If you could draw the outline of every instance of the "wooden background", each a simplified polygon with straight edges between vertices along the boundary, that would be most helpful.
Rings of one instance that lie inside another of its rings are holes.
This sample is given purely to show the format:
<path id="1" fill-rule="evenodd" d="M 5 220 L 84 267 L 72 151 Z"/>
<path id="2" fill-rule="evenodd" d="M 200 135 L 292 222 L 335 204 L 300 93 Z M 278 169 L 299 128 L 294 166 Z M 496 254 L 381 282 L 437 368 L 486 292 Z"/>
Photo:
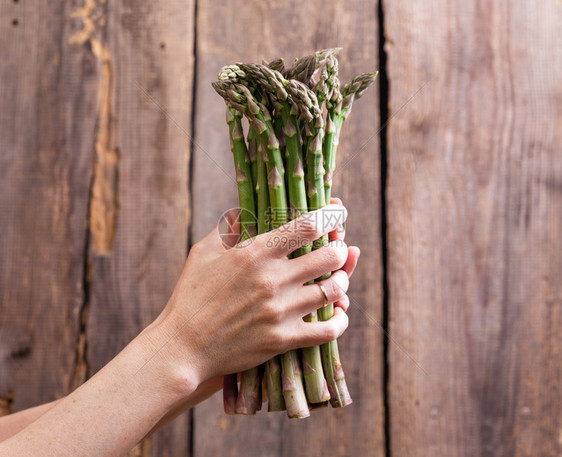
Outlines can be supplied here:
<path id="1" fill-rule="evenodd" d="M 0 9 L 0 415 L 62 397 L 102 367 L 159 313 L 171 292 L 190 246 L 213 228 L 222 212 L 237 203 L 222 100 L 209 87 L 221 65 L 285 56 L 287 61 L 320 48 L 344 46 L 339 66 L 344 80 L 359 72 L 380 69 L 379 89 L 373 89 L 356 105 L 343 133 L 334 190 L 349 207 L 348 242 L 362 247 L 362 260 L 351 286 L 350 328 L 340 341 L 354 404 L 342 410 L 323 409 L 303 421 L 289 421 L 282 413 L 233 418 L 223 415 L 220 394 L 194 409 L 130 453 L 145 456 L 318 456 L 561 457 L 562 449 L 562 4 L 559 0 L 468 2 L 459 0 L 309 1 L 217 0 L 73 0 L 1 0 Z"/>

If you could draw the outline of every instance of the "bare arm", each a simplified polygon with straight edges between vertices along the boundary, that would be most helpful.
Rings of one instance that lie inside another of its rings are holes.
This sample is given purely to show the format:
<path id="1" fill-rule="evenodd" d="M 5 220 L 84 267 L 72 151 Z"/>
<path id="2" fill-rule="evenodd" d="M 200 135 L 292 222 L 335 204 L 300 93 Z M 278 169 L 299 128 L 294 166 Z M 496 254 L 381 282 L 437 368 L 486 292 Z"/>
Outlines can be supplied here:
<path id="1" fill-rule="evenodd" d="M 324 343 L 340 335 L 347 325 L 346 306 L 339 307 L 331 321 L 311 323 L 303 322 L 302 317 L 323 304 L 323 297 L 318 287 L 301 285 L 325 272 L 338 270 L 343 267 L 350 252 L 343 243 L 334 243 L 298 259 L 286 259 L 289 252 L 334 229 L 329 221 L 320 227 L 307 218 L 289 224 L 284 230 L 258 236 L 250 246 L 228 250 L 222 245 L 216 229 L 192 249 L 181 277 L 168 304 L 159 318 L 128 345 L 122 352 L 91 379 L 49 409 L 31 411 L 21 416 L 35 419 L 29 426 L 0 444 L 0 453 L 15 456 L 40 455 L 90 455 L 111 456 L 124 454 L 147 434 L 200 398 L 206 398 L 218 386 L 208 381 L 221 375 L 247 369 L 289 349 Z M 335 274 L 325 283 L 333 301 L 345 303 L 347 274 Z M 288 242 L 279 244 L 279 238 Z"/>
<path id="2" fill-rule="evenodd" d="M 0 442 L 4 441 L 22 430 L 41 416 L 57 404 L 61 400 L 57 400 L 34 407 L 29 408 L 19 412 L 11 414 L 7 416 L 0 417 Z"/>
<path id="3" fill-rule="evenodd" d="M 0 417 L 0 442 L 8 439 L 20 432 L 56 405 L 62 401 L 62 398 L 54 401 L 20 411 L 11 415 Z M 206 381 L 197 387 L 196 391 L 175 408 L 167 413 L 147 435 L 148 436 L 197 404 L 208 398 L 222 388 L 222 375 Z"/>

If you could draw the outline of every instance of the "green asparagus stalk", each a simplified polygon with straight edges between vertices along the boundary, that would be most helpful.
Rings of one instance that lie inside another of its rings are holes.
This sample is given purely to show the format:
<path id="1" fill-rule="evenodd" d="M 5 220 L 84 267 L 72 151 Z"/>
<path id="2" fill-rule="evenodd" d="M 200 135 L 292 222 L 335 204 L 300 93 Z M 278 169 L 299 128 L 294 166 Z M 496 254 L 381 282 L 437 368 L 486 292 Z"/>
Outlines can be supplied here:
<path id="1" fill-rule="evenodd" d="M 267 151 L 267 164 L 269 195 L 272 213 L 272 228 L 278 228 L 287 221 L 287 206 L 283 163 L 278 141 L 277 141 L 270 118 L 264 107 L 260 108 L 264 113 L 265 129 L 256 129 L 258 133 L 263 139 L 262 147 Z M 302 371 L 299 366 L 298 353 L 293 350 L 281 355 L 282 379 L 282 386 L 284 401 L 288 416 L 292 418 L 303 418 L 309 416 L 309 411 L 302 381 Z"/>
<path id="2" fill-rule="evenodd" d="M 282 370 L 282 378 L 283 394 L 287 412 L 289 418 L 305 418 L 310 416 L 307 399 L 304 388 L 303 381 L 302 370 L 299 357 L 297 350 L 291 350 L 281 356 Z"/>
<path id="3" fill-rule="evenodd" d="M 302 143 L 299 131 L 297 118 L 298 112 L 297 108 L 289 97 L 285 88 L 290 83 L 278 72 L 261 65 L 248 64 L 239 66 L 246 75 L 251 76 L 263 90 L 276 95 L 273 101 L 279 119 L 282 124 L 286 147 L 287 183 L 291 220 L 307 212 L 307 204 L 302 152 Z M 318 403 L 328 400 L 330 397 L 324 377 L 319 346 L 302 349 L 303 365 L 307 399 L 311 403 Z M 301 256 L 311 251 L 312 245 L 307 245 L 293 252 L 293 257 Z M 310 321 L 317 321 L 317 315 L 315 311 L 304 319 Z"/>
<path id="4" fill-rule="evenodd" d="M 276 107 L 276 115 L 277 128 L 283 136 L 287 145 L 287 155 L 289 163 L 300 160 L 302 169 L 302 155 L 300 141 L 296 134 L 296 115 L 291 113 L 291 108 L 288 102 L 288 96 L 283 87 L 288 83 L 281 74 L 262 65 L 238 65 L 237 73 L 252 77 L 251 80 L 260 87 L 263 93 L 269 93 L 272 105 Z M 283 389 L 287 411 L 289 417 L 308 417 L 307 397 L 304 390 L 298 352 L 290 351 L 281 357 L 281 362 L 283 370 Z M 287 220 L 287 208 L 282 165 L 282 158 L 279 168 L 270 166 L 270 159 L 274 162 L 279 163 L 274 152 L 273 155 L 268 154 L 268 170 L 270 194 L 279 196 L 279 201 L 275 203 L 272 197 L 271 208 L 275 211 L 273 228 L 279 226 Z M 311 394 L 309 401 L 320 402 L 325 400 L 328 394 L 323 376 L 319 350 L 305 351 L 309 359 L 305 365 L 306 369 L 306 376 Z M 296 202 L 297 206 L 292 205 L 295 209 L 300 208 L 299 214 L 306 211 L 306 197 L 303 177 L 291 172 L 287 178 L 289 190 L 289 197 L 300 198 L 300 202 Z M 264 106 L 260 106 L 263 113 L 264 124 L 262 130 L 271 132 L 270 119 Z M 270 134 L 267 140 L 267 149 L 271 151 L 279 147 L 273 140 L 278 137 Z M 301 255 L 310 251 L 310 247 L 306 247 L 294 255 Z M 257 122 L 253 121 L 255 129 L 261 120 L 259 112 L 256 111 Z M 282 207 L 283 214 L 278 213 Z M 288 125 L 293 125 L 292 131 Z"/>
<path id="5" fill-rule="evenodd" d="M 311 76 L 311 85 L 317 97 L 321 109 L 323 104 L 327 102 L 328 110 L 326 130 L 327 132 L 323 147 L 325 172 L 323 181 L 327 184 L 324 190 L 324 203 L 330 203 L 332 178 L 335 167 L 335 157 L 342 123 L 348 116 L 355 98 L 359 98 L 372 83 L 377 73 L 368 73 L 357 76 L 349 83 L 345 85 L 341 95 L 339 91 L 339 85 L 337 59 L 332 54 L 327 56 L 322 63 L 321 68 Z M 332 395 L 331 402 L 334 407 L 344 406 L 352 401 L 348 391 L 343 370 L 341 365 L 337 343 L 333 341 L 322 346 L 322 351 L 324 366 L 328 380 L 328 385 Z M 319 310 L 319 320 L 329 320 L 333 315 L 333 303 Z"/>
<path id="6" fill-rule="evenodd" d="M 285 70 L 284 58 L 280 58 L 272 61 L 268 63 L 265 61 L 263 61 L 263 64 L 269 68 L 273 70 L 275 70 L 281 73 Z"/>
<path id="7" fill-rule="evenodd" d="M 257 152 L 258 142 L 257 135 L 254 128 L 250 126 L 247 137 L 248 149 L 248 156 L 250 161 L 250 165 L 252 180 L 254 187 L 254 199 L 256 203 L 258 201 L 257 188 Z M 259 234 L 259 227 L 258 232 Z"/>
<path id="8" fill-rule="evenodd" d="M 283 73 L 286 79 L 296 79 L 309 87 L 313 87 L 318 79 L 318 74 L 324 70 L 326 58 L 327 59 L 338 54 L 341 48 L 332 48 L 314 52 L 316 53 L 295 59 L 294 65 Z"/>
<path id="9" fill-rule="evenodd" d="M 261 234 L 268 232 L 271 228 L 271 224 L 269 212 L 269 193 L 267 181 L 267 172 L 264 157 L 263 148 L 261 143 L 257 143 L 257 150 L 256 173 L 257 178 L 256 191 L 258 197 L 257 200 L 257 219 L 258 233 Z"/>
<path id="10" fill-rule="evenodd" d="M 254 367 L 241 372 L 240 386 L 236 402 L 235 410 L 235 414 L 254 415 L 259 410 L 261 409 L 261 383 L 259 367 Z"/>
<path id="11" fill-rule="evenodd" d="M 357 76 L 340 90 L 336 55 L 340 48 L 323 50 L 296 60 L 292 68 L 285 69 L 283 58 L 264 64 L 237 64 L 222 68 L 218 81 L 212 85 L 225 100 L 229 109 L 229 128 L 234 156 L 241 208 L 250 205 L 245 196 L 251 193 L 258 215 L 257 232 L 262 233 L 308 211 L 320 208 L 330 201 L 332 183 L 341 128 L 351 109 L 354 100 L 360 97 L 373 81 L 377 73 L 368 73 Z M 269 396 L 269 410 L 283 410 L 286 406 L 289 417 L 308 417 L 310 409 L 326 406 L 328 397 L 333 407 L 345 406 L 352 401 L 347 388 L 336 341 L 332 341 L 320 347 L 291 351 L 267 362 L 264 367 L 257 367 L 242 373 L 239 394 L 235 375 L 225 377 L 224 396 L 225 412 L 251 414 L 260 409 L 262 394 L 259 384 L 263 384 L 263 397 Z M 329 320 L 333 315 L 333 303 L 304 318 L 308 320 Z M 256 232 L 255 222 L 248 217 L 241 221 L 243 236 L 247 237 Z M 244 114 L 250 122 L 247 152 L 245 147 L 240 119 Z M 317 249 L 329 242 L 327 236 L 313 242 L 313 249 Z M 306 246 L 292 253 L 293 258 L 308 253 L 312 247 Z M 322 113 L 327 111 L 325 124 Z M 328 278 L 329 273 L 316 281 Z M 263 381 L 260 375 L 265 371 Z"/>
<path id="12" fill-rule="evenodd" d="M 328 170 L 325 176 L 328 185 L 324 192 L 325 200 L 328 204 L 331 194 L 332 175 L 335 169 L 337 147 L 342 124 L 349 115 L 354 100 L 361 97 L 364 92 L 373 82 L 377 74 L 377 72 L 360 74 L 344 86 L 340 97 L 337 93 L 337 83 L 335 87 L 335 92 L 330 97 L 332 103 L 328 108 L 328 121 L 327 129 L 330 133 L 324 144 L 324 160 Z M 352 402 L 345 380 L 345 376 L 341 365 L 337 341 L 322 345 L 322 352 L 325 370 L 328 365 L 331 372 L 326 376 L 335 380 L 335 395 L 332 395 L 331 401 L 332 407 L 344 406 Z M 329 320 L 333 315 L 333 303 L 319 310 L 319 320 Z M 337 77 L 337 68 L 335 73 Z"/>
<path id="13" fill-rule="evenodd" d="M 286 409 L 282 386 L 280 356 L 276 356 L 266 362 L 265 369 L 265 375 L 268 400 L 268 411 L 282 411 Z"/>
<path id="14" fill-rule="evenodd" d="M 298 105 L 301 115 L 305 122 L 305 130 L 307 137 L 307 173 L 309 210 L 316 210 L 326 205 L 323 179 L 324 173 L 322 152 L 323 124 L 322 113 L 315 93 L 303 84 L 297 81 L 291 81 L 288 91 Z M 341 364 L 336 340 L 321 345 L 321 351 L 324 373 L 331 398 L 330 401 L 333 407 L 344 407 L 352 402 L 345 382 L 345 377 Z M 320 320 L 329 320 L 333 315 L 333 304 L 329 304 L 318 310 L 318 316 Z M 313 249 L 321 248 L 329 242 L 326 235 L 313 243 Z M 318 279 L 328 279 L 329 274 Z"/>
<path id="15" fill-rule="evenodd" d="M 244 138 L 241 120 L 242 115 L 239 111 L 227 107 L 227 121 L 231 142 L 231 149 L 233 153 L 238 188 L 240 211 L 240 227 L 242 240 L 248 239 L 256 234 L 254 186 L 251 176 L 250 162 Z M 236 401 L 235 410 L 236 414 L 254 414 L 261 406 L 261 395 L 259 373 L 260 368 L 256 367 L 241 373 L 240 387 Z M 231 407 L 231 401 L 228 406 Z"/>
<path id="16" fill-rule="evenodd" d="M 327 104 L 327 110 L 326 135 L 324 142 L 324 160 L 326 172 L 324 179 L 325 187 L 325 197 L 327 204 L 331 197 L 332 179 L 336 163 L 336 154 L 342 125 L 351 112 L 353 101 L 360 98 L 367 89 L 374 81 L 379 72 L 371 72 L 358 75 L 345 85 L 340 93 L 339 88 L 339 84 L 335 83 L 333 92 Z M 337 67 L 335 73 L 337 77 Z"/>
<path id="17" fill-rule="evenodd" d="M 287 221 L 287 204 L 284 177 L 284 169 L 278 141 L 275 135 L 269 112 L 263 104 L 257 102 L 247 86 L 225 79 L 212 84 L 216 91 L 229 103 L 247 116 L 261 141 L 261 145 L 265 153 L 263 156 L 267 171 L 267 183 L 272 217 L 271 224 L 273 229 L 280 227 Z M 284 410 L 279 361 L 277 357 L 267 362 L 266 373 L 268 384 L 269 410 Z"/>
<path id="18" fill-rule="evenodd" d="M 258 233 L 262 234 L 268 232 L 271 228 L 269 193 L 266 164 L 266 158 L 261 142 L 257 143 L 257 187 L 256 187 L 258 198 Z M 268 411 L 281 411 L 285 409 L 284 396 L 283 397 L 280 363 L 279 357 L 275 357 L 265 363 L 265 382 L 268 394 Z"/>
<path id="19" fill-rule="evenodd" d="M 287 148 L 288 185 L 290 205 L 293 219 L 308 211 L 305 183 L 302 152 L 302 144 L 300 136 L 297 130 L 297 119 L 294 112 L 290 112 L 285 125 L 285 133 Z M 307 398 L 310 403 L 320 403 L 329 400 L 330 396 L 324 376 L 319 345 L 302 349 L 303 376 L 304 376 Z M 311 251 L 312 245 L 307 245 L 293 252 L 294 258 L 303 255 Z M 314 312 L 307 315 L 304 319 L 309 322 L 317 321 L 317 314 Z"/>
<path id="20" fill-rule="evenodd" d="M 235 168 L 240 208 L 241 239 L 245 240 L 255 236 L 257 232 L 255 211 L 254 190 L 254 186 L 252 182 L 250 163 L 244 137 L 241 119 L 242 116 L 240 112 L 232 108 L 227 108 L 227 123 L 228 123 Z"/>

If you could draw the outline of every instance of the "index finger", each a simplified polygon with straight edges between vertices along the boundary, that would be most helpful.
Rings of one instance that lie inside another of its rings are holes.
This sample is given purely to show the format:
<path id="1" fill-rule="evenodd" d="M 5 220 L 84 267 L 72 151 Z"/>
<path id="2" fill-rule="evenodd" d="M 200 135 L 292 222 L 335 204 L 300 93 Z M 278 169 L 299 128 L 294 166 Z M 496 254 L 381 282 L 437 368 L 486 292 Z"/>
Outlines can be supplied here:
<path id="1" fill-rule="evenodd" d="M 278 257 L 286 256 L 297 249 L 310 243 L 328 233 L 334 230 L 344 222 L 347 218 L 347 210 L 343 205 L 331 204 L 320 209 L 306 213 L 274 230 L 257 236 L 255 241 L 273 256 Z"/>

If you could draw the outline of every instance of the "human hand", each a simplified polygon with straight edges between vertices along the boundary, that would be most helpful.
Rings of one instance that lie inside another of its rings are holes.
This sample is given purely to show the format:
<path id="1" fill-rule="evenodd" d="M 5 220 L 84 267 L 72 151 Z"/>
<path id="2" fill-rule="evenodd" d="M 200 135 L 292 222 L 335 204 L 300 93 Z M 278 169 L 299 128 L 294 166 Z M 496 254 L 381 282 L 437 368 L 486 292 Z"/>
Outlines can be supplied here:
<path id="1" fill-rule="evenodd" d="M 349 284 L 347 271 L 337 272 L 347 264 L 348 271 L 352 270 L 358 253 L 352 250 L 352 262 L 346 264 L 349 250 L 341 239 L 334 239 L 327 246 L 295 259 L 287 259 L 287 253 L 335 229 L 346 217 L 345 209 L 337 204 L 322 209 L 288 223 L 280 229 L 258 236 L 248 246 L 226 249 L 216 228 L 192 248 L 179 281 L 159 325 L 169 333 L 178 364 L 191 367 L 190 374 L 200 382 L 217 375 L 241 371 L 261 363 L 276 355 L 295 348 L 317 345 L 337 338 L 346 329 L 348 321 L 344 311 L 349 303 L 344 297 Z M 317 285 L 302 286 L 304 283 L 333 270 L 333 276 L 323 282 L 331 302 L 338 303 L 333 319 L 323 322 L 303 322 L 302 317 L 323 305 L 323 294 Z M 343 218 L 328 218 L 329 211 L 341 211 Z"/>

